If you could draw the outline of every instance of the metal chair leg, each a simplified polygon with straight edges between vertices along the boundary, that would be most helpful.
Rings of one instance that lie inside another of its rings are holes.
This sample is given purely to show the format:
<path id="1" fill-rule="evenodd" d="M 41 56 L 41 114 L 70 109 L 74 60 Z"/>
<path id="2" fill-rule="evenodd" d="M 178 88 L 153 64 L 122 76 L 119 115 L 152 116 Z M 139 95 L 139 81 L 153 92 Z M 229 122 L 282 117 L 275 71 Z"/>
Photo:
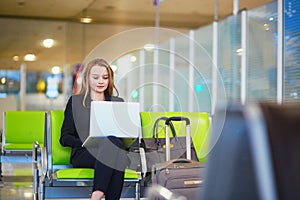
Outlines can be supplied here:
<path id="1" fill-rule="evenodd" d="M 140 182 L 137 182 L 135 185 L 135 198 L 136 200 L 140 200 Z"/>
<path id="2" fill-rule="evenodd" d="M 39 173 L 37 157 L 39 145 L 37 142 L 34 142 L 33 147 L 32 161 L 33 173 L 33 188 L 34 192 L 33 197 L 34 200 L 38 200 L 39 199 L 38 197 L 38 193 L 39 177 Z"/>

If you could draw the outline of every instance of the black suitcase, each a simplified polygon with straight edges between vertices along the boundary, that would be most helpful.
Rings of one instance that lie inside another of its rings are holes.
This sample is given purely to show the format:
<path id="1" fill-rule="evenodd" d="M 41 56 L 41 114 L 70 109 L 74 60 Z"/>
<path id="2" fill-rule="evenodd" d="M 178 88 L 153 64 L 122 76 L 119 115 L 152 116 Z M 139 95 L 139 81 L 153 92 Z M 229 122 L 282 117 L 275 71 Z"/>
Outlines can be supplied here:
<path id="1" fill-rule="evenodd" d="M 200 189 L 202 186 L 203 182 L 204 168 L 204 164 L 197 161 L 191 160 L 191 143 L 190 124 L 190 120 L 185 117 L 172 117 L 167 119 L 165 124 L 166 130 L 166 162 L 160 163 L 153 165 L 152 170 L 152 185 L 154 186 L 158 184 L 166 188 L 177 195 L 181 195 L 191 200 L 199 199 L 200 195 Z M 186 138 L 187 158 L 182 158 L 174 159 L 170 160 L 170 137 L 168 128 L 170 121 L 186 121 Z"/>

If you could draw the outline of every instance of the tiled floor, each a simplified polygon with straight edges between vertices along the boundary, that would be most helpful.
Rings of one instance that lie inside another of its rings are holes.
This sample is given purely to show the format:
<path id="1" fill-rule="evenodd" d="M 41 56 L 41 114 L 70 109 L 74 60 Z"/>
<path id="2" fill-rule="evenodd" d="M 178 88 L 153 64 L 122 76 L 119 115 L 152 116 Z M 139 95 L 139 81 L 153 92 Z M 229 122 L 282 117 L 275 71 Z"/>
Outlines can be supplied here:
<path id="1" fill-rule="evenodd" d="M 19 158 L 20 157 L 8 158 L 2 157 L 2 175 L 0 185 L 0 200 L 33 200 L 33 183 L 32 172 L 31 157 Z M 127 198 L 122 198 L 122 200 L 130 200 Z M 82 199 L 75 199 L 78 200 L 84 200 Z M 59 200 L 58 198 L 54 200 Z"/>
<path id="2" fill-rule="evenodd" d="M 32 175 L 31 177 L 32 172 L 30 163 L 20 163 L 16 162 L 12 163 L 8 163 L 4 162 L 3 164 L 2 162 L 2 173 L 0 189 L 0 199 L 3 200 L 32 200 L 33 198 Z"/>

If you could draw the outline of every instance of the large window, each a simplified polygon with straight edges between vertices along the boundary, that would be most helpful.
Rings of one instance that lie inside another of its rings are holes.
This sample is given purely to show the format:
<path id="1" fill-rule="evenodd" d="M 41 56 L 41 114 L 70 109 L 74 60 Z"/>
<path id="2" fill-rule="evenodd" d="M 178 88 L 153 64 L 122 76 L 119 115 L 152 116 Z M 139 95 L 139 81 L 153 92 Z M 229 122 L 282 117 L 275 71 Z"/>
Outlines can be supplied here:
<path id="1" fill-rule="evenodd" d="M 299 25 L 300 17 L 300 2 L 297 0 L 285 0 L 284 3 L 284 44 L 284 67 L 285 65 L 284 72 L 283 80 L 284 86 L 284 101 L 299 101 L 300 95 L 300 23 Z"/>

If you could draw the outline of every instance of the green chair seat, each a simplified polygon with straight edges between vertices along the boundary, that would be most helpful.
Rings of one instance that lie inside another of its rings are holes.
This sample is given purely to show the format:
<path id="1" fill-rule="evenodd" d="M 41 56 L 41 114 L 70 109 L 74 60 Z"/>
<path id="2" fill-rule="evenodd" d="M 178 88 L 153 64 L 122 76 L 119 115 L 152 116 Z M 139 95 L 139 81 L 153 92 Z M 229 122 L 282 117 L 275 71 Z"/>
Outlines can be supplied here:
<path id="1" fill-rule="evenodd" d="M 57 171 L 56 172 L 56 177 L 59 179 L 72 179 L 76 178 L 76 179 L 80 178 L 85 179 L 92 179 L 94 176 L 94 169 L 88 168 L 64 168 L 66 169 L 61 169 Z"/>
<path id="2" fill-rule="evenodd" d="M 94 169 L 88 168 L 64 168 L 66 169 L 61 169 L 57 171 L 56 172 L 56 177 L 59 179 L 93 179 L 94 175 Z M 129 169 L 126 169 L 125 172 L 124 178 L 127 179 L 138 179 L 139 177 L 137 172 L 133 170 Z"/>
<path id="3" fill-rule="evenodd" d="M 127 179 L 138 179 L 139 177 L 138 173 L 134 170 L 130 169 L 126 169 L 125 172 L 124 178 Z"/>
<path id="4" fill-rule="evenodd" d="M 28 150 L 32 150 L 33 146 L 33 144 L 21 143 L 13 143 L 11 144 L 10 143 L 6 144 L 4 147 L 3 145 L 4 150 L 24 150 L 22 151 Z M 43 147 L 43 144 L 39 145 L 42 147 Z"/>

